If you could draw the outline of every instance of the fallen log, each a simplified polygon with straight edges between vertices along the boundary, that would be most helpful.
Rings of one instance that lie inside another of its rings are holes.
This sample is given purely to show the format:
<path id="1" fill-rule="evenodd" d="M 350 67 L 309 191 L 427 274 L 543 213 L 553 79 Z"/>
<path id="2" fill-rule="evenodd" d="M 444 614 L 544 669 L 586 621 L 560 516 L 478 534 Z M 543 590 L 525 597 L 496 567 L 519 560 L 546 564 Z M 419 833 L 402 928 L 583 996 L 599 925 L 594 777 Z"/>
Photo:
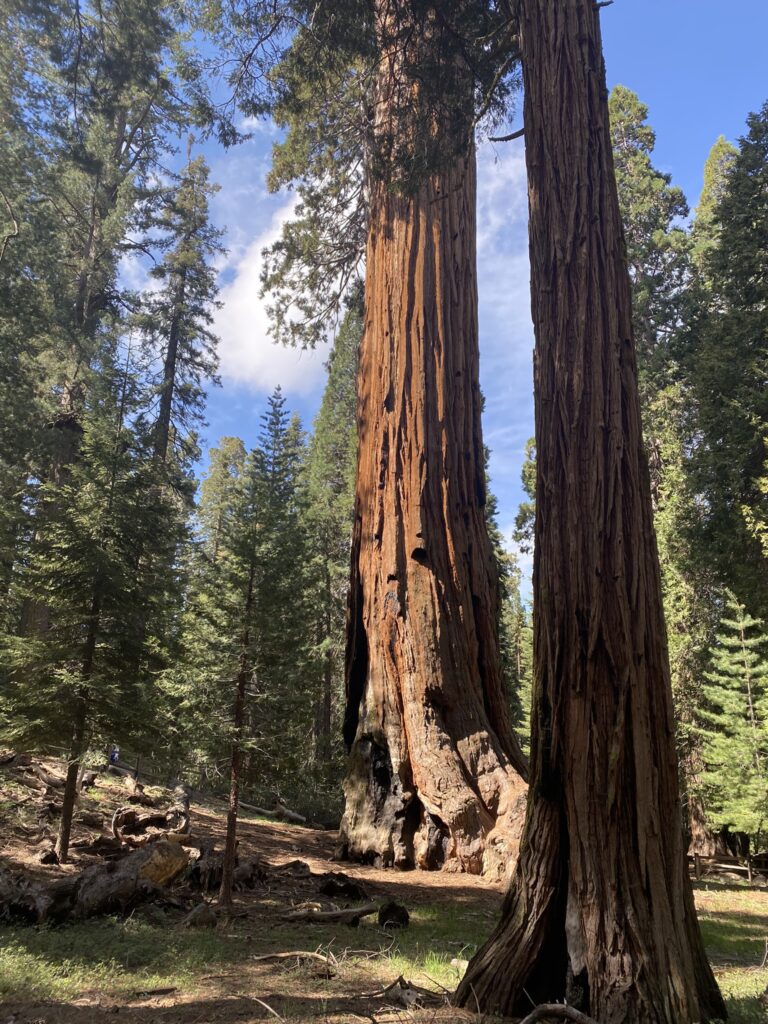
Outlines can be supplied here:
<path id="1" fill-rule="evenodd" d="M 35 790 L 41 793 L 46 791 L 48 787 L 41 780 L 36 777 L 31 777 L 23 773 L 17 773 L 15 772 L 13 776 L 13 780 L 20 784 Z"/>
<path id="2" fill-rule="evenodd" d="M 183 787 L 178 787 L 174 792 L 174 801 L 165 811 L 141 812 L 133 806 L 122 806 L 114 812 L 111 825 L 112 834 L 116 839 L 134 846 L 140 846 L 162 834 L 190 835 L 190 800 L 189 791 Z M 151 834 L 150 830 L 155 830 L 155 835 Z"/>
<path id="3" fill-rule="evenodd" d="M 32 771 L 47 787 L 54 789 L 63 789 L 65 784 L 65 779 L 61 777 L 52 774 L 38 764 L 33 766 Z"/>
<path id="4" fill-rule="evenodd" d="M 285 873 L 290 874 L 296 878 L 303 878 L 310 877 L 312 873 L 309 865 L 302 861 L 295 859 L 282 865 L 276 866 L 273 870 L 278 873 Z"/>
<path id="5" fill-rule="evenodd" d="M 71 844 L 71 848 L 81 854 L 99 856 L 107 860 L 115 860 L 126 856 L 130 853 L 130 849 L 120 842 L 112 837 L 104 836 L 99 836 L 94 839 L 79 840 Z"/>
<path id="6" fill-rule="evenodd" d="M 0 754 L 0 766 L 5 767 L 18 767 L 27 766 L 32 763 L 32 759 L 30 755 L 26 753 L 7 750 L 3 750 Z"/>
<path id="7" fill-rule="evenodd" d="M 274 808 L 271 810 L 241 801 L 239 801 L 239 807 L 243 809 L 251 811 L 260 815 L 278 820 L 301 824 L 308 822 L 306 817 L 292 810 L 281 800 L 276 800 Z"/>
<path id="8" fill-rule="evenodd" d="M 83 810 L 78 813 L 76 819 L 78 823 L 89 827 L 102 829 L 104 822 L 104 818 L 102 813 L 98 811 L 91 811 Z"/>
<path id="9" fill-rule="evenodd" d="M 157 800 L 145 792 L 144 786 L 140 783 L 134 780 L 133 792 L 127 798 L 129 803 L 136 804 L 147 807 L 157 807 Z"/>
<path id="10" fill-rule="evenodd" d="M 180 844 L 160 842 L 132 852 L 120 861 L 90 866 L 78 876 L 61 879 L 49 885 L 41 885 L 6 871 L 0 872 L 0 918 L 38 924 L 84 918 L 116 911 L 125 912 L 156 894 L 178 876 L 187 866 L 189 855 Z"/>
<path id="11" fill-rule="evenodd" d="M 343 923 L 356 928 L 362 918 L 379 912 L 379 904 L 371 903 L 356 908 L 329 910 L 319 910 L 312 907 L 303 907 L 283 915 L 281 919 L 285 921 L 296 922 L 331 923 Z"/>
<path id="12" fill-rule="evenodd" d="M 192 909 L 188 915 L 179 923 L 178 927 L 190 928 L 191 927 L 198 928 L 202 927 L 207 928 L 211 928 L 216 927 L 218 920 L 215 911 L 206 903 L 202 903 Z"/>
<path id="13" fill-rule="evenodd" d="M 369 895 L 364 886 L 355 880 L 349 878 L 345 873 L 330 872 L 320 879 L 319 892 L 333 898 L 345 898 L 354 901 L 361 902 L 369 899 Z"/>

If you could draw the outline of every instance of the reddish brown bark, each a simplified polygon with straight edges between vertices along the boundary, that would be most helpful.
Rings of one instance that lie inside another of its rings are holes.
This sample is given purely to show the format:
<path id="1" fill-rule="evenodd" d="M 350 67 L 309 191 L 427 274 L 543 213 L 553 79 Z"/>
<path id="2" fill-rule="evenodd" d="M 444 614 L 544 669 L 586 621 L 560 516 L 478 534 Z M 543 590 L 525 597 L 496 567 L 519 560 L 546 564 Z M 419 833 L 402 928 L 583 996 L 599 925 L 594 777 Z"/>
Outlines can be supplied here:
<path id="1" fill-rule="evenodd" d="M 525 131 L 529 186 L 532 306 L 536 340 L 535 367 L 537 476 L 534 584 L 535 674 L 530 802 L 519 862 L 496 931 L 471 962 L 456 999 L 469 1007 L 520 1015 L 534 1003 L 568 1001 L 604 1024 L 679 1024 L 723 1017 L 724 1006 L 703 950 L 688 879 L 680 818 L 672 701 L 647 468 L 642 441 L 626 259 L 613 170 L 598 11 L 592 0 L 520 0 L 520 29 L 525 88 Z"/>
<path id="2" fill-rule="evenodd" d="M 474 156 L 469 141 L 447 170 L 432 175 L 415 193 L 403 195 L 381 180 L 371 182 L 364 335 L 360 355 L 358 416 L 359 445 L 347 662 L 346 740 L 352 753 L 345 785 L 346 808 L 341 830 L 347 855 L 396 865 L 478 872 L 503 868 L 516 858 L 525 800 L 525 762 L 513 732 L 500 670 L 497 637 L 497 576 L 484 519 L 485 487 L 478 373 Z M 414 98 L 402 78 L 404 63 L 396 58 L 381 61 L 377 115 L 398 150 L 410 127 L 401 123 L 404 95 Z M 389 4 L 377 5 L 382 22 L 389 16 Z"/>

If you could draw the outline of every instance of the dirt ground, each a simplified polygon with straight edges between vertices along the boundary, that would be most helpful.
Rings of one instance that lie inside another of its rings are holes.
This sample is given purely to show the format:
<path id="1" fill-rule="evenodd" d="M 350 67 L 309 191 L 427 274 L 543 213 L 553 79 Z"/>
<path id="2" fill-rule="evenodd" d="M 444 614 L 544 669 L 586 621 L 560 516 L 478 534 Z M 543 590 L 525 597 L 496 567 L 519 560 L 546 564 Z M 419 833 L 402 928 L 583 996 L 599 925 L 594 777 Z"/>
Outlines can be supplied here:
<path id="1" fill-rule="evenodd" d="M 435 908 L 447 908 L 451 921 L 465 919 L 480 936 L 489 932 L 500 902 L 500 889 L 473 876 L 393 871 L 333 862 L 337 833 L 246 817 L 239 821 L 239 856 L 257 855 L 267 863 L 267 881 L 252 890 L 236 893 L 233 916 L 221 919 L 213 932 L 189 938 L 203 942 L 211 955 L 211 970 L 199 964 L 179 981 L 171 974 L 168 985 L 148 985 L 144 991 L 87 990 L 69 1000 L 10 998 L 0 1007 L 0 1024 L 93 1024 L 114 1020 L 176 1024 L 283 1020 L 338 1024 L 349 1021 L 471 1020 L 477 1018 L 446 1006 L 432 1005 L 426 1014 L 393 1006 L 383 989 L 404 970 L 424 961 L 429 944 L 441 947 L 442 964 L 436 973 L 445 975 L 449 954 L 466 955 L 465 942 L 433 933 L 446 931 L 435 917 Z M 41 866 L 37 860 L 41 843 L 55 835 L 55 823 L 42 829 L 18 812 L 35 801 L 12 807 L 29 794 L 0 776 L 0 843 L 0 865 L 42 882 L 80 871 L 96 861 L 74 849 L 68 866 Z M 287 923 L 281 917 L 293 908 L 309 901 L 327 909 L 353 905 L 318 894 L 318 876 L 340 870 L 364 886 L 370 900 L 381 903 L 393 898 L 409 910 L 412 925 L 400 935 L 379 928 L 374 917 L 363 920 L 356 929 L 343 924 Z M 193 838 L 214 839 L 221 850 L 226 827 L 224 802 L 192 803 Z M 86 810 L 102 809 L 105 813 L 105 835 L 112 810 L 124 802 L 129 789 L 122 780 L 104 777 L 81 803 Z M 439 982 L 426 975 L 408 979 L 436 993 L 435 1003 L 459 980 L 456 966 Z M 328 963 L 299 956 L 274 962 L 256 961 L 257 956 L 291 951 L 324 955 Z M 105 926 L 92 921 L 50 931 L 45 956 L 56 943 L 54 934 Z M 75 826 L 72 841 L 99 834 L 97 830 Z M 180 920 L 171 918 L 153 926 L 179 933 Z M 307 866 L 312 874 L 279 870 L 297 860 Z M 16 928 L 12 937 L 17 940 L 40 929 Z M 45 766 L 56 773 L 58 766 L 51 760 Z M 94 960 L 90 948 L 80 958 Z"/>
<path id="2" fill-rule="evenodd" d="M 332 861 L 337 833 L 262 820 L 246 814 L 239 823 L 240 856 L 258 855 L 266 865 L 266 878 L 253 889 L 236 893 L 234 913 L 209 930 L 183 928 L 184 911 L 146 906 L 127 916 L 95 919 L 57 928 L 0 927 L 0 991 L 0 1024 L 208 1024 L 240 1024 L 269 1020 L 305 1024 L 490 1021 L 449 1007 L 448 996 L 460 978 L 465 962 L 492 929 L 501 905 L 501 887 L 473 876 L 384 870 Z M 733 884 L 701 883 L 695 893 L 707 947 L 724 990 L 733 1024 L 767 1021 L 758 997 L 768 981 L 768 971 L 759 965 L 768 946 L 768 892 Z M 41 827 L 36 815 L 42 797 L 19 785 L 0 768 L 0 865 L 43 881 L 81 870 L 96 859 L 74 851 L 69 866 L 41 866 L 37 860 L 40 844 L 55 834 L 55 820 Z M 327 909 L 351 904 L 319 894 L 320 875 L 340 870 L 363 885 L 370 901 L 396 900 L 410 911 L 410 927 L 393 933 L 379 927 L 375 917 L 364 918 L 356 929 L 343 924 L 287 922 L 283 915 L 308 901 Z M 192 804 L 193 838 L 215 840 L 219 850 L 223 845 L 226 807 L 220 800 Z M 82 804 L 82 810 L 102 810 L 106 835 L 112 811 L 126 801 L 128 782 L 102 776 Z M 426 1008 L 396 1006 L 386 988 L 400 976 L 434 995 Z M 99 833 L 79 825 L 73 835 L 74 841 Z M 276 960 L 258 959 L 274 953 L 296 954 Z M 284 869 L 297 860 L 307 868 Z M 154 791 L 162 801 L 170 794 Z"/>

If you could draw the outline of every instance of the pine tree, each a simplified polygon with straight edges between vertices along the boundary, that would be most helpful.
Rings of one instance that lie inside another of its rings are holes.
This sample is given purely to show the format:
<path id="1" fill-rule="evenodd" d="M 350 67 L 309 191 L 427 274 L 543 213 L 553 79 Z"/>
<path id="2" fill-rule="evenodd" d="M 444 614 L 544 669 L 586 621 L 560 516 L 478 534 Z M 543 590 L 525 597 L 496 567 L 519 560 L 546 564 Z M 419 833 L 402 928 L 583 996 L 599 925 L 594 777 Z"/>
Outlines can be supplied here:
<path id="1" fill-rule="evenodd" d="M 749 833 L 759 841 L 768 820 L 768 783 L 765 778 L 768 760 L 768 636 L 762 631 L 763 621 L 752 617 L 730 591 L 725 592 L 723 617 L 710 656 L 710 667 L 704 674 L 703 703 L 698 712 L 704 767 L 700 781 L 709 818 L 716 826 Z"/>
<path id="2" fill-rule="evenodd" d="M 633 92 L 622 86 L 615 86 L 609 97 L 610 130 L 617 187 L 627 248 L 628 267 L 632 284 L 633 312 L 641 400 L 646 409 L 648 396 L 668 381 L 669 371 L 668 347 L 679 327 L 681 303 L 689 265 L 689 240 L 682 221 L 688 216 L 688 207 L 681 189 L 671 185 L 671 177 L 656 170 L 651 161 L 656 135 L 647 121 L 648 109 Z M 643 420 L 647 438 L 652 445 L 652 433 L 647 415 Z"/>
<path id="3" fill-rule="evenodd" d="M 259 752 L 246 765 L 246 780 L 249 786 L 293 796 L 305 796 L 302 777 L 312 729 L 314 706 L 309 663 L 313 626 L 307 586 L 308 565 L 306 532 L 304 528 L 306 439 L 298 419 L 289 415 L 279 386 L 268 400 L 257 445 L 253 453 L 254 488 L 258 497 L 259 523 L 257 542 L 254 613 L 254 697 L 250 704 L 250 730 Z"/>
<path id="4" fill-rule="evenodd" d="M 357 456 L 356 402 L 358 349 L 362 335 L 363 298 L 360 286 L 351 297 L 328 362 L 328 378 L 310 442 L 307 460 L 307 496 L 306 519 L 311 562 L 312 605 L 316 624 L 316 642 L 313 654 L 313 666 L 318 678 L 314 726 L 315 760 L 327 802 L 338 787 L 341 776 L 340 718 L 343 712 L 345 619 L 354 500 L 354 478 Z"/>
<path id="5" fill-rule="evenodd" d="M 82 758 L 91 745 L 117 739 L 125 740 L 142 736 L 142 717 L 151 705 L 151 696 L 142 691 L 140 679 L 130 670 L 144 641 L 137 609 L 151 607 L 155 592 L 143 585 L 135 563 L 136 549 L 162 546 L 168 511 L 162 502 L 146 500 L 153 476 L 149 438 L 138 429 L 136 416 L 141 390 L 127 359 L 122 366 L 118 360 L 121 351 L 116 345 L 112 352 L 103 354 L 81 413 L 78 460 L 69 467 L 66 479 L 40 484 L 25 547 L 14 567 L 14 585 L 22 599 L 41 601 L 50 612 L 45 629 L 4 638 L 11 678 L 6 715 L 18 740 L 32 745 L 53 744 L 67 748 L 68 768 L 57 850 L 60 860 L 66 860 L 77 779 Z"/>
<path id="6" fill-rule="evenodd" d="M 765 340 L 768 329 L 768 286 L 765 273 L 765 241 L 768 225 L 768 104 L 748 118 L 748 131 L 735 154 L 719 143 L 708 168 L 709 190 L 694 232 L 698 245 L 697 273 L 692 294 L 690 325 L 681 356 L 691 386 L 697 436 L 691 459 L 693 478 L 702 509 L 701 542 L 718 576 L 737 596 L 749 595 L 753 608 L 762 615 L 768 608 L 768 563 L 760 540 L 765 522 L 766 430 L 768 401 L 765 383 L 768 367 Z"/>
<path id="7" fill-rule="evenodd" d="M 197 453 L 193 430 L 202 420 L 206 384 L 217 383 L 217 339 L 211 330 L 218 289 L 213 261 L 222 251 L 220 243 L 222 232 L 212 227 L 209 220 L 209 198 L 218 188 L 209 184 L 209 171 L 204 158 L 189 161 L 179 177 L 177 186 L 166 199 L 155 221 L 164 234 L 158 245 L 164 252 L 163 259 L 149 272 L 161 287 L 147 296 L 138 324 L 144 335 L 149 356 L 159 361 L 156 386 L 155 453 L 159 461 L 166 461 L 172 439 L 182 461 Z"/>
<path id="8" fill-rule="evenodd" d="M 226 769 L 229 757 L 228 744 L 232 727 L 230 712 L 238 667 L 238 639 L 242 636 L 244 558 L 251 558 L 256 513 L 254 502 L 250 500 L 252 468 L 241 439 L 226 436 L 208 454 L 208 468 L 201 483 L 193 545 L 185 552 L 186 589 L 179 617 L 178 657 L 160 674 L 161 702 L 164 718 L 163 731 L 169 762 L 193 781 L 214 785 Z"/>

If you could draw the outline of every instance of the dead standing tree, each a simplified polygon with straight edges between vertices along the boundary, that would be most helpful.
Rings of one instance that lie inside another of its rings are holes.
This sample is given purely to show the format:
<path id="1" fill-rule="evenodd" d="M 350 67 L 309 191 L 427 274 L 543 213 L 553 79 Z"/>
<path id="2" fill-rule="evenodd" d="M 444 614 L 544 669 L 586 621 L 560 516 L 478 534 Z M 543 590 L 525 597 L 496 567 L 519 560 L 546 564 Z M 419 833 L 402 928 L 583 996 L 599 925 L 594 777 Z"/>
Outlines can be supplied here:
<path id="1" fill-rule="evenodd" d="M 346 742 L 351 749 L 341 833 L 346 855 L 397 865 L 470 871 L 499 870 L 515 859 L 524 812 L 526 767 L 512 728 L 500 668 L 497 634 L 497 575 L 485 523 L 484 449 L 481 436 L 476 279 L 475 163 L 472 139 L 473 92 L 470 76 L 433 7 L 394 0 L 380 0 L 374 6 L 380 56 L 374 92 L 374 155 L 369 166 L 369 218 L 364 335 L 360 355 L 358 411 L 359 443 L 347 660 Z M 443 168 L 412 183 L 392 180 L 399 167 L 415 165 L 418 143 L 434 151 L 443 146 Z M 417 69 L 428 67 L 433 82 L 447 81 L 451 108 L 433 102 Z"/>
<path id="2" fill-rule="evenodd" d="M 519 862 L 495 932 L 470 963 L 456 1000 L 469 1007 L 519 1016 L 534 1002 L 567 1002 L 605 1024 L 679 1024 L 725 1017 L 724 1006 L 703 949 L 688 878 L 681 827 L 670 681 L 648 478 L 642 442 L 626 257 L 613 170 L 598 9 L 593 0 L 521 0 L 519 7 L 525 90 L 525 132 L 529 187 L 532 306 L 536 340 L 535 365 L 537 474 L 534 585 L 535 676 L 530 802 Z"/>

